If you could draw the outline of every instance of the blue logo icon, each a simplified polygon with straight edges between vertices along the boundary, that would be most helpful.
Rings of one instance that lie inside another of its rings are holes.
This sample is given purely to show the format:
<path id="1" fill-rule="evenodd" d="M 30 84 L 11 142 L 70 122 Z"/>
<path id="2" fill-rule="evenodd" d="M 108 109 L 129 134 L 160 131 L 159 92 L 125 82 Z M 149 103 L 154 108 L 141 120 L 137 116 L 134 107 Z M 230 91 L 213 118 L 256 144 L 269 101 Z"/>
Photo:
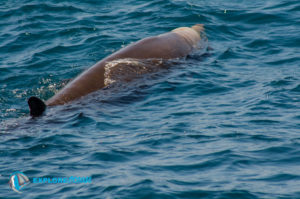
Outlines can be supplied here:
<path id="1" fill-rule="evenodd" d="M 12 190 L 16 192 L 21 193 L 20 189 L 21 191 L 26 185 L 30 183 L 30 182 L 28 178 L 24 173 L 18 171 L 16 172 L 15 172 L 10 176 L 9 185 Z"/>

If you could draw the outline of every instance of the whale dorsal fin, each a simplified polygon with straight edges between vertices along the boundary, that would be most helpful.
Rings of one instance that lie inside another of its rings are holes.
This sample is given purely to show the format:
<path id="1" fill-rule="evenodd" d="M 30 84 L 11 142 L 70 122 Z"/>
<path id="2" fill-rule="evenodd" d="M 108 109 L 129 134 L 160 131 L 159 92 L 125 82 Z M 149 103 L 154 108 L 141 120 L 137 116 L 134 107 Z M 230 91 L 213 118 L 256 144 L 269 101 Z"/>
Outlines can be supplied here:
<path id="1" fill-rule="evenodd" d="M 34 117 L 36 117 L 41 116 L 46 109 L 46 104 L 40 99 L 37 97 L 33 96 L 28 99 L 28 103 L 30 110 L 30 115 Z"/>

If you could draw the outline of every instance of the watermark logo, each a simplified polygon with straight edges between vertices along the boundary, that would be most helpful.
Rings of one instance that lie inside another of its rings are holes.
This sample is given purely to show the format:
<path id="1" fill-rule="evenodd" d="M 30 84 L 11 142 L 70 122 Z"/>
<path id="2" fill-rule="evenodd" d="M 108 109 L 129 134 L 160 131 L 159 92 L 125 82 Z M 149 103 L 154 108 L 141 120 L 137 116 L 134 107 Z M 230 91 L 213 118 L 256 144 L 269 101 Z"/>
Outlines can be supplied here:
<path id="1" fill-rule="evenodd" d="M 69 177 L 58 177 L 46 178 L 48 177 L 33 178 L 33 183 L 46 183 L 50 184 L 67 183 L 90 183 L 92 182 L 92 178 L 90 177 L 80 177 L 73 176 Z"/>
<path id="2" fill-rule="evenodd" d="M 32 179 L 32 183 L 35 184 L 76 184 L 83 183 L 85 184 L 93 182 L 92 181 L 92 176 L 84 177 L 70 176 L 72 177 L 33 177 Z M 26 185 L 30 183 L 30 181 L 28 177 L 23 173 L 19 171 L 17 171 L 12 174 L 9 179 L 9 185 L 12 190 L 16 192 L 21 193 L 21 191 Z"/>
<path id="3" fill-rule="evenodd" d="M 23 173 L 19 171 L 15 172 L 10 176 L 9 185 L 12 190 L 16 192 L 21 193 L 21 191 L 26 185 L 30 183 L 30 181 L 27 176 Z"/>

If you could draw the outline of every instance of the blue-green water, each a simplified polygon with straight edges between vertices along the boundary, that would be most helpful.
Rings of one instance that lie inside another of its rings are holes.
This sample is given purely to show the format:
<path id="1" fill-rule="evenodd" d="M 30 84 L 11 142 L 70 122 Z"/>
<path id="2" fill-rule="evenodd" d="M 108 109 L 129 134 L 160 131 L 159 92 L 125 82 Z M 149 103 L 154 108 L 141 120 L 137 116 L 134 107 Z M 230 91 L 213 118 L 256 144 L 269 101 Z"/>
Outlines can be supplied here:
<path id="1" fill-rule="evenodd" d="M 108 0 L 63 1 L 53 0 L 42 1 L 32 0 L 0 1 L 0 152 L 0 198 L 159 198 L 198 198 L 239 198 L 300 198 L 300 6 L 300 2 L 292 0 L 243 1 L 167 0 L 144 1 L 128 0 L 124 1 Z M 169 68 L 135 81 L 117 91 L 108 89 L 96 92 L 72 104 L 50 108 L 42 118 L 30 119 L 26 100 L 33 95 L 45 100 L 54 95 L 66 82 L 101 59 L 124 46 L 143 38 L 163 33 L 181 26 L 190 26 L 197 23 L 205 24 L 209 45 L 214 49 L 201 56 L 192 56 Z M 29 184 L 20 195 L 8 187 L 9 175 L 16 171 L 22 171 L 31 180 L 36 177 L 92 176 L 92 184 Z"/>

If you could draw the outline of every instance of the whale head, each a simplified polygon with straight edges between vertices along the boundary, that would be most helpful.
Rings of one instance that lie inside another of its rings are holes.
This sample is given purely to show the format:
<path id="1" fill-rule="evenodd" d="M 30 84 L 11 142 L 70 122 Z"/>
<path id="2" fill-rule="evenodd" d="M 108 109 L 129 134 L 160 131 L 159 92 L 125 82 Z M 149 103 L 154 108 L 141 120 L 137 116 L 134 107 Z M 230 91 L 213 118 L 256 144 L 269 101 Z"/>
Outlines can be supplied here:
<path id="1" fill-rule="evenodd" d="M 200 34 L 202 32 L 204 32 L 204 25 L 202 24 L 197 24 L 191 27 L 193 29 Z"/>

